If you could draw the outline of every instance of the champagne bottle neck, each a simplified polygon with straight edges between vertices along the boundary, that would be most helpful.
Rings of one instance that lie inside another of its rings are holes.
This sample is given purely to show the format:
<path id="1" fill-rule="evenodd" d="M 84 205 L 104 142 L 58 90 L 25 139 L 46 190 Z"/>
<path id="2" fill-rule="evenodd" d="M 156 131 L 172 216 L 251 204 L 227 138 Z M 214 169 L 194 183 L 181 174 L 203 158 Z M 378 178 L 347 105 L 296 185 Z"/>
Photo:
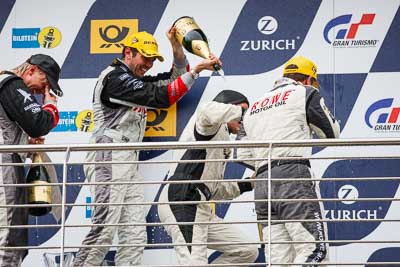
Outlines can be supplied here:
<path id="1" fill-rule="evenodd" d="M 36 152 L 34 153 L 33 154 L 32 159 L 32 163 L 43 163 L 43 160 L 40 153 Z"/>

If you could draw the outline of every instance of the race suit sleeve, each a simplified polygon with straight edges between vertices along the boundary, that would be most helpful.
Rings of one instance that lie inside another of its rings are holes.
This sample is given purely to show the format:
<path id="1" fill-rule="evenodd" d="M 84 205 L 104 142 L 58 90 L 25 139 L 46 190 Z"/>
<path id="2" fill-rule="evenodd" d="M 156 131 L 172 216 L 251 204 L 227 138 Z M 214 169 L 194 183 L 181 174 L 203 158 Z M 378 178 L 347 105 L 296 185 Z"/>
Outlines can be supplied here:
<path id="1" fill-rule="evenodd" d="M 190 68 L 186 60 L 186 65 L 179 65 L 175 63 L 169 72 L 161 73 L 155 76 L 146 76 L 141 79 L 134 77 L 132 73 L 123 71 L 115 71 L 111 72 L 105 81 L 105 86 L 102 92 L 101 97 L 103 103 L 108 106 L 115 108 L 115 105 L 124 105 L 125 102 L 131 103 L 142 106 L 153 108 L 167 108 L 175 103 L 186 94 L 194 82 L 192 75 L 186 71 Z"/>
<path id="2" fill-rule="evenodd" d="M 53 128 L 57 125 L 59 118 L 59 114 L 57 108 L 52 104 L 48 104 L 41 106 L 36 99 L 31 93 L 21 79 L 13 79 L 3 86 L 3 88 L 0 93 L 0 102 L 10 119 L 14 120 L 29 136 L 35 138 L 45 135 Z"/>
<path id="3" fill-rule="evenodd" d="M 329 110 L 326 106 L 324 100 L 317 89 L 311 87 L 306 86 L 306 114 L 308 123 L 313 132 L 320 138 L 338 138 L 340 134 L 340 127 L 338 122 L 333 116 Z"/>
<path id="4" fill-rule="evenodd" d="M 254 171 L 255 169 L 255 161 L 246 160 L 244 159 L 254 158 L 254 153 L 252 148 L 235 148 L 234 151 L 233 157 L 236 159 L 243 159 L 243 161 L 239 162 L 238 163 Z M 249 141 L 249 139 L 246 133 L 245 128 L 243 123 L 242 122 L 239 132 L 238 132 L 236 140 L 245 141 Z"/>
<path id="5" fill-rule="evenodd" d="M 242 110 L 241 106 L 229 104 L 219 103 L 220 102 L 211 101 L 201 106 L 198 111 L 196 119 L 195 128 L 196 132 L 202 136 L 211 136 L 215 135 L 218 131 L 222 124 L 229 122 L 233 120 L 240 120 L 242 115 Z M 218 183 L 218 187 L 216 191 L 213 196 L 213 199 L 217 200 L 220 199 L 231 199 L 236 197 L 240 195 L 244 189 L 243 182 L 239 187 L 239 183 Z"/>
<path id="6" fill-rule="evenodd" d="M 230 182 L 218 183 L 218 185 L 217 189 L 212 198 L 215 200 L 229 199 L 233 199 L 237 197 L 241 194 L 245 192 L 250 191 L 252 190 L 251 183 L 249 179 L 242 179 L 237 182 Z"/>
<path id="7" fill-rule="evenodd" d="M 220 102 L 211 101 L 201 106 L 198 111 L 195 126 L 198 133 L 204 136 L 210 136 L 216 134 L 221 125 L 225 123 L 229 122 L 233 120 L 240 120 L 242 114 L 242 110 L 241 106 L 229 104 L 219 103 Z"/>

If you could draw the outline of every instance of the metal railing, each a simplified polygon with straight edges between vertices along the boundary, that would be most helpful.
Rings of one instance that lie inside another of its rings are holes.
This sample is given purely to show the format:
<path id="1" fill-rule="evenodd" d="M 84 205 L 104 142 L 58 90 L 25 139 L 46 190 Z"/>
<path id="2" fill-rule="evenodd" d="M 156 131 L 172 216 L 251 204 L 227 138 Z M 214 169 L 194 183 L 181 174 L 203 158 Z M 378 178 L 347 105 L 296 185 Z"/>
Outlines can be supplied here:
<path id="1" fill-rule="evenodd" d="M 238 182 L 238 179 L 213 180 L 161 181 L 150 180 L 146 181 L 118 182 L 67 182 L 68 166 L 84 164 L 96 164 L 96 162 L 82 162 L 70 160 L 72 152 L 93 151 L 128 150 L 171 150 L 217 148 L 257 148 L 264 147 L 272 150 L 278 147 L 351 147 L 358 146 L 362 147 L 373 146 L 400 146 L 400 138 L 391 139 L 338 139 L 293 141 L 295 140 L 281 141 L 274 140 L 266 141 L 248 141 L 244 142 L 230 141 L 208 142 L 167 142 L 108 144 L 80 144 L 58 145 L 26 145 L 12 146 L 8 145 L 0 146 L 0 153 L 53 152 L 61 152 L 65 153 L 63 161 L 42 164 L 62 165 L 62 183 L 54 183 L 50 186 L 62 186 L 62 196 L 60 204 L 51 204 L 42 206 L 61 207 L 61 219 L 59 224 L 43 225 L 0 225 L 0 229 L 9 228 L 60 228 L 60 246 L 44 246 L 0 247 L 0 250 L 41 249 L 60 249 L 60 266 L 64 267 L 64 257 L 65 249 L 74 249 L 84 247 L 110 247 L 110 245 L 84 246 L 65 246 L 65 232 L 66 228 L 98 226 L 159 226 L 168 225 L 168 223 L 140 223 L 118 224 L 66 224 L 66 209 L 75 206 L 86 206 L 147 205 L 164 205 L 197 204 L 212 203 L 217 204 L 228 203 L 232 204 L 245 203 L 267 202 L 269 213 L 273 202 L 308 202 L 312 201 L 321 202 L 333 202 L 344 201 L 339 198 L 295 199 L 271 199 L 271 190 L 269 190 L 267 199 L 244 200 L 169 201 L 147 201 L 131 203 L 87 203 L 83 204 L 66 202 L 66 189 L 73 186 L 141 184 L 141 185 L 199 183 L 212 182 L 227 183 Z M 400 222 L 396 219 L 330 219 L 302 220 L 273 220 L 269 214 L 268 220 L 246 220 L 211 222 L 178 222 L 173 224 L 177 225 L 216 224 L 252 224 L 261 223 L 269 225 L 273 223 L 294 222 Z M 297 158 L 273 158 L 269 152 L 269 158 L 227 159 L 199 160 L 162 160 L 140 161 L 108 161 L 101 164 L 163 164 L 197 162 L 237 162 L 249 160 L 254 161 L 268 161 L 270 167 L 272 160 L 284 159 L 288 160 Z M 363 159 L 399 159 L 400 155 L 387 153 L 383 156 L 370 155 L 354 156 L 342 156 L 318 157 L 314 156 L 307 158 L 312 160 Z M 164 247 L 185 246 L 225 245 L 220 243 L 177 243 L 112 245 L 112 247 L 138 246 L 155 248 Z M 400 177 L 350 177 L 346 178 L 311 178 L 315 181 L 340 181 L 400 180 Z M 400 240 L 330 240 L 323 243 L 388 243 L 399 244 Z M 332 263 L 317 264 L 312 265 L 395 265 L 400 263 L 386 262 L 342 263 Z M 270 189 L 272 181 L 290 181 L 294 178 L 282 178 L 276 179 L 271 176 L 271 169 L 268 168 L 268 178 L 258 178 L 257 182 L 267 182 Z M 242 244 L 265 245 L 271 251 L 271 244 L 279 244 L 296 243 L 296 241 L 284 242 L 271 241 L 269 237 L 267 241 L 253 242 Z M 351 198 L 355 201 L 399 201 L 399 198 Z M 8 207 L 23 208 L 28 208 L 36 205 L 22 204 L 24 205 L 0 205 L 0 210 Z M 26 187 L 32 185 L 22 184 L 2 184 L 0 187 Z M 4 163 L 0 166 L 26 166 L 26 163 Z M 267 266 L 280 265 L 291 265 L 284 263 L 271 263 L 268 258 Z M 263 266 L 267 263 L 252 263 L 251 266 Z M 309 178 L 296 178 L 297 181 L 311 179 Z M 215 264 L 212 266 L 230 266 L 223 264 Z M 238 266 L 246 266 L 249 264 L 234 264 Z M 301 243 L 321 243 L 320 241 L 308 242 Z"/>

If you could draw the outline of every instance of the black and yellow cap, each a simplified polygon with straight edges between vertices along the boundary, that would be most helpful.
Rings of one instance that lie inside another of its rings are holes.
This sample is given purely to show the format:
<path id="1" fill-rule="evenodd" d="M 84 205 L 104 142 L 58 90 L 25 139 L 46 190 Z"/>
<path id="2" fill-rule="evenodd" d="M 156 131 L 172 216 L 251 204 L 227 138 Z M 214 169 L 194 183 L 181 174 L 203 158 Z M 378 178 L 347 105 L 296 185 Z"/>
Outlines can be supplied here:
<path id="1" fill-rule="evenodd" d="M 316 88 L 320 88 L 320 86 L 317 79 L 317 68 L 315 64 L 310 60 L 303 56 L 297 56 L 292 58 L 285 64 L 283 74 L 287 74 L 296 73 L 301 74 L 314 78 L 311 85 Z"/>
<path id="2" fill-rule="evenodd" d="M 285 74 L 296 73 L 303 74 L 311 77 L 317 79 L 317 68 L 315 64 L 310 60 L 306 58 L 303 56 L 297 56 L 292 58 L 285 64 L 283 73 Z"/>
<path id="3" fill-rule="evenodd" d="M 128 37 L 124 43 L 125 48 L 126 47 L 131 47 L 137 49 L 139 53 L 143 55 L 145 57 L 156 57 L 160 62 L 164 61 L 164 58 L 159 54 L 158 49 L 158 45 L 156 40 L 153 35 L 144 31 L 141 32 L 137 32 Z"/>

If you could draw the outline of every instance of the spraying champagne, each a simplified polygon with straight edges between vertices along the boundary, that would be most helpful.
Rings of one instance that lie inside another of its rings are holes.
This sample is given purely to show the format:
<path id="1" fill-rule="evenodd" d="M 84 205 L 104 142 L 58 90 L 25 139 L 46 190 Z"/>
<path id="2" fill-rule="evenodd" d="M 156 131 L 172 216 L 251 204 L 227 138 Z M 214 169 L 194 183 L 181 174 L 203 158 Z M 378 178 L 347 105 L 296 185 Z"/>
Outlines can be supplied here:
<path id="1" fill-rule="evenodd" d="M 174 22 L 174 26 L 175 26 L 177 30 L 176 32 L 176 36 L 178 40 L 187 51 L 203 58 L 208 58 L 210 54 L 210 51 L 207 38 L 203 31 L 201 30 L 192 17 L 186 16 L 182 16 L 184 17 L 179 18 Z M 215 64 L 214 69 L 219 72 L 222 71 L 220 64 Z"/>

